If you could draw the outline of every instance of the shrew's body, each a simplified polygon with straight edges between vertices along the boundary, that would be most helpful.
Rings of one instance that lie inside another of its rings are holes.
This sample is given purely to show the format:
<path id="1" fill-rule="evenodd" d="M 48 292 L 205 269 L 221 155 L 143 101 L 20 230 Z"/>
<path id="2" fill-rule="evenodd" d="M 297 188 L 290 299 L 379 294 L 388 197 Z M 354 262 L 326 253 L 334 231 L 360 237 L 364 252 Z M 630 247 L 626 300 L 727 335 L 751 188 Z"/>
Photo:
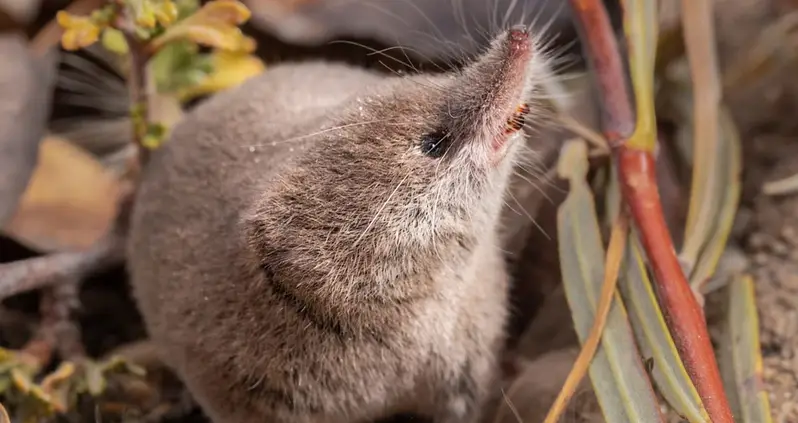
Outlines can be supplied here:
<path id="1" fill-rule="evenodd" d="M 346 66 L 323 63 L 281 65 L 231 91 L 219 95 L 197 108 L 176 128 L 167 143 L 154 154 L 144 174 L 133 217 L 129 259 L 134 291 L 150 334 L 168 364 L 174 368 L 215 423 L 362 423 L 400 413 L 427 415 L 439 423 L 475 422 L 485 401 L 496 393 L 497 360 L 504 338 L 508 278 L 497 242 L 498 220 L 513 162 L 520 148 L 518 126 L 527 109 L 520 107 L 534 87 L 531 76 L 539 70 L 527 31 L 518 28 L 502 34 L 480 59 L 460 73 L 440 76 L 387 77 Z"/>

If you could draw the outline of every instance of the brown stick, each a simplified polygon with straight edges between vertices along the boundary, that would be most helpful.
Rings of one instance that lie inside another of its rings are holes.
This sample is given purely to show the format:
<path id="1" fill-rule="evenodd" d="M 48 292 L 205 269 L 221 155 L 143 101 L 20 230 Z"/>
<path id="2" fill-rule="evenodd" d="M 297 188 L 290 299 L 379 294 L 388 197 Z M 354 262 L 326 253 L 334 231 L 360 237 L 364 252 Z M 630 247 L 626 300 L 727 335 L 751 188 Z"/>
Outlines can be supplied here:
<path id="1" fill-rule="evenodd" d="M 8 263 L 0 264 L 0 300 L 21 293 L 62 283 L 66 283 L 76 276 L 81 277 L 92 271 L 121 262 L 122 258 L 122 250 L 119 240 L 115 234 L 106 237 L 87 250 L 75 252 L 65 252 Z"/>
<path id="2" fill-rule="evenodd" d="M 81 341 L 81 332 L 79 327 L 72 318 L 72 313 L 79 307 L 79 289 L 81 280 L 72 277 L 64 283 L 46 288 L 42 294 L 40 308 L 42 317 L 40 330 L 55 347 L 62 358 L 68 360 L 75 360 L 85 356 L 85 349 Z"/>

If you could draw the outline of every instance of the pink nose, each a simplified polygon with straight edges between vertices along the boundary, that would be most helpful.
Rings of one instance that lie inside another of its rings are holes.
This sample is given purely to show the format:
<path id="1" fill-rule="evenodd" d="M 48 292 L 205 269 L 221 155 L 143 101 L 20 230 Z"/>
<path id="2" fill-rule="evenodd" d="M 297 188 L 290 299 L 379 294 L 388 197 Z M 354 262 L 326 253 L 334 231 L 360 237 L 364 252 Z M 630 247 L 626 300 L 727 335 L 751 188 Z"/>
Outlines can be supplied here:
<path id="1" fill-rule="evenodd" d="M 530 33 L 526 26 L 522 25 L 518 25 L 511 28 L 508 32 L 508 38 L 509 44 L 512 49 L 514 53 L 524 52 L 529 49 L 530 39 Z"/>
<path id="2" fill-rule="evenodd" d="M 522 42 L 528 40 L 529 36 L 529 31 L 525 25 L 516 25 L 509 30 L 509 35 L 512 41 L 517 42 Z"/>

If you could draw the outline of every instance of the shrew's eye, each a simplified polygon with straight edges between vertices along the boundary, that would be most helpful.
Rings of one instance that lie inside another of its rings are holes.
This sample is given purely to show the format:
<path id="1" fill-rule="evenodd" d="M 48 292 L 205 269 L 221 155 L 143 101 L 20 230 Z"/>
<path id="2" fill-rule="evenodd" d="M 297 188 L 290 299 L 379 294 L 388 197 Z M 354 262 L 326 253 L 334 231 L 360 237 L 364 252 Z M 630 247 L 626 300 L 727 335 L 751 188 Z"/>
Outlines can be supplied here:
<path id="1" fill-rule="evenodd" d="M 438 131 L 429 133 L 422 136 L 421 145 L 421 151 L 429 157 L 438 158 L 442 157 L 446 152 L 450 144 L 450 133 L 441 131 Z"/>

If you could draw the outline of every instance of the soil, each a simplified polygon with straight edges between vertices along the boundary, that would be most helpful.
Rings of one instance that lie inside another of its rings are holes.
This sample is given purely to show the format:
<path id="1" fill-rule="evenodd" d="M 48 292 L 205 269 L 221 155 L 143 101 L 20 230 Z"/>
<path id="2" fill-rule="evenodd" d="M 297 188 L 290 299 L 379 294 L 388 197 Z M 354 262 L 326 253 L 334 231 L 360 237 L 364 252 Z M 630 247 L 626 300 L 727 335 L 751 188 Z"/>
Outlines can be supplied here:
<path id="1" fill-rule="evenodd" d="M 750 209 L 753 215 L 750 232 L 745 247 L 752 261 L 751 273 L 755 279 L 758 308 L 760 313 L 761 339 L 765 369 L 764 376 L 776 422 L 798 422 L 798 253 L 798 194 L 776 199 L 760 193 L 751 198 Z M 798 173 L 798 144 L 793 137 L 769 136 L 760 138 L 749 146 L 756 159 L 754 166 L 761 165 L 759 171 L 752 169 L 749 179 L 752 184 L 757 184 L 757 173 L 768 180 Z"/>
<path id="2" fill-rule="evenodd" d="M 725 95 L 740 130 L 744 149 L 743 196 L 732 243 L 741 246 L 750 262 L 749 271 L 755 281 L 764 365 L 764 382 L 770 398 L 774 421 L 778 423 L 798 422 L 798 191 L 779 197 L 762 193 L 762 184 L 798 173 L 798 83 L 794 76 L 798 70 L 795 60 L 782 60 L 771 72 L 751 86 L 730 88 Z M 721 63 L 727 66 L 740 56 L 740 52 L 751 49 L 756 37 L 780 17 L 795 11 L 798 4 L 791 0 L 723 0 L 718 7 L 718 38 Z M 796 56 L 794 48 L 788 55 Z"/>
<path id="3" fill-rule="evenodd" d="M 750 171 L 746 181 L 752 193 L 742 211 L 743 216 L 750 215 L 750 222 L 744 246 L 751 261 L 750 271 L 756 282 L 757 303 L 760 317 L 762 352 L 765 366 L 764 377 L 776 422 L 798 422 L 798 254 L 798 193 L 779 197 L 766 196 L 757 189 L 763 181 L 778 179 L 798 173 L 798 145 L 795 141 L 795 131 L 792 136 L 768 134 L 756 137 L 746 146 L 753 160 L 748 161 Z"/>

